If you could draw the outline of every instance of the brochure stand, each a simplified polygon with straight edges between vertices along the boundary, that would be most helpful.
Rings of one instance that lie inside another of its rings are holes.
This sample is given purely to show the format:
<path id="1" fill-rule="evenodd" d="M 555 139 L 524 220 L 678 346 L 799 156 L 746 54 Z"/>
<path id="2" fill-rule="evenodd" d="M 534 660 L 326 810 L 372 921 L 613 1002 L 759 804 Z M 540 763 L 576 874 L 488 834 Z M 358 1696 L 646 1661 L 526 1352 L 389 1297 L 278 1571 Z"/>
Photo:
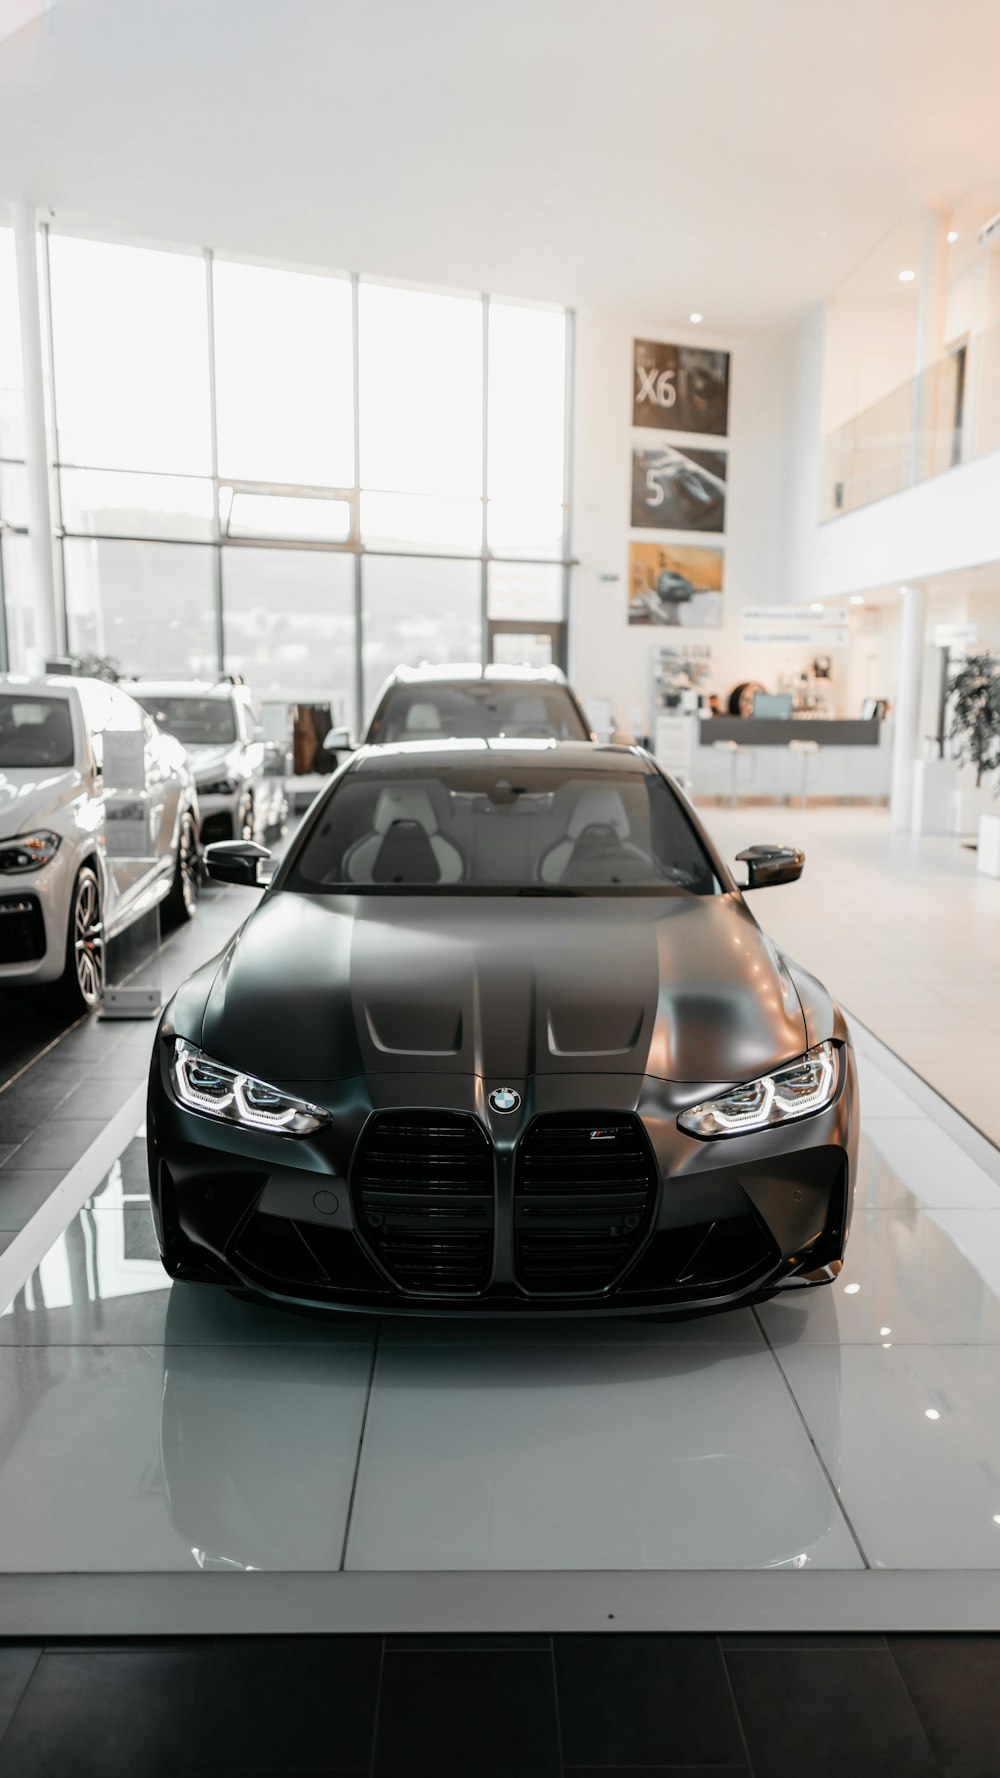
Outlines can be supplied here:
<path id="1" fill-rule="evenodd" d="M 146 788 L 143 731 L 105 731 L 103 771 L 105 786 L 105 846 L 109 871 L 120 896 L 132 901 L 136 915 L 122 931 L 104 936 L 104 993 L 100 1017 L 104 1019 L 150 1019 L 157 1016 L 162 1006 L 160 904 L 153 898 L 157 882 L 158 859 L 153 825 L 160 815 Z"/>

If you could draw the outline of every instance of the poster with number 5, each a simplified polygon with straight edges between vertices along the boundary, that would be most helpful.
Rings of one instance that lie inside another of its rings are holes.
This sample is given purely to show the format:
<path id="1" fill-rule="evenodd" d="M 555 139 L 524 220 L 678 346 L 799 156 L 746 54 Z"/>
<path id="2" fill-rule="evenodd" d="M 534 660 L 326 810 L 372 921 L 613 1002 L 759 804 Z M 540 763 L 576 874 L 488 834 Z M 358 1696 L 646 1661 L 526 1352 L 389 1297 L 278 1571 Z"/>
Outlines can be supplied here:
<path id="1" fill-rule="evenodd" d="M 728 429 L 729 359 L 728 352 L 637 339 L 633 343 L 633 425 L 662 430 L 725 437 Z"/>

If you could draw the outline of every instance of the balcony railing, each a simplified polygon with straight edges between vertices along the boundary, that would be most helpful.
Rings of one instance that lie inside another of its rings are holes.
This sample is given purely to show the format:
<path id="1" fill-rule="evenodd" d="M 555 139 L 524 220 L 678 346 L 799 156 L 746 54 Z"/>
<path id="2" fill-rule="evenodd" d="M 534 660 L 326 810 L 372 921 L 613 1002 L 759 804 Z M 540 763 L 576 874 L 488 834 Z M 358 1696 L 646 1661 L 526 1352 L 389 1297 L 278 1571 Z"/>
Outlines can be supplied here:
<path id="1" fill-rule="evenodd" d="M 834 432 L 825 440 L 821 517 L 824 521 L 851 512 L 1000 448 L 1000 328 L 1000 323 L 970 338 Z"/>

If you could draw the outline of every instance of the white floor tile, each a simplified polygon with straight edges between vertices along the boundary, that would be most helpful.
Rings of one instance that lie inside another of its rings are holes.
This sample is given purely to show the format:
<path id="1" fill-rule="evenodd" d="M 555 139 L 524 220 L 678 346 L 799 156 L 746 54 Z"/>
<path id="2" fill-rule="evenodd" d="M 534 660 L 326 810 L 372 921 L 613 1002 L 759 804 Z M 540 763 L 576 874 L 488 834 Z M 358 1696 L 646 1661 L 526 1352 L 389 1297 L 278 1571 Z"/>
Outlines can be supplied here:
<path id="1" fill-rule="evenodd" d="M 590 1345 L 607 1346 L 764 1345 L 764 1340 L 752 1309 L 738 1309 L 682 1320 L 656 1315 L 605 1318 L 597 1320 L 567 1317 L 553 1320 L 537 1317 L 512 1322 L 511 1318 L 470 1319 L 384 1317 L 380 1324 L 379 1349 L 392 1347 L 489 1345 L 507 1348 L 526 1345 L 580 1349 Z"/>
<path id="2" fill-rule="evenodd" d="M 0 1351 L 0 1572 L 148 1572 L 226 1567 L 289 1570 L 334 1569 L 339 1566 L 370 1370 L 370 1350 L 356 1344 L 334 1348 L 27 1348 Z"/>
<path id="3" fill-rule="evenodd" d="M 1000 1274 L 1000 1208 L 992 1211 L 929 1212 L 918 1209 L 876 1210 L 854 1216 L 843 1272 L 832 1286 L 806 1291 L 787 1291 L 757 1311 L 770 1341 L 776 1346 L 800 1343 L 814 1344 L 953 1343 L 1000 1345 L 1000 1295 L 991 1283 L 939 1223 L 948 1216 L 986 1218 L 997 1270 Z"/>
<path id="4" fill-rule="evenodd" d="M 860 1099 L 863 1118 L 919 1118 L 925 1115 L 916 1101 L 903 1091 L 878 1065 L 865 1054 L 858 1056 Z"/>
<path id="5" fill-rule="evenodd" d="M 844 1508 L 871 1566 L 924 1569 L 1000 1569 L 1000 1369 L 995 1348 L 960 1346 L 817 1346 L 802 1344 L 782 1348 L 778 1355 L 811 1433 L 838 1488 Z"/>
<path id="6" fill-rule="evenodd" d="M 380 1350 L 367 1420 L 346 1565 L 357 1570 L 512 1569 L 750 1568 L 778 1566 L 857 1567 L 861 1562 L 771 1354 L 757 1348 L 518 1345 L 394 1346 Z"/>
<path id="7" fill-rule="evenodd" d="M 1000 1208 L 1000 1188 L 981 1167 L 960 1149 L 947 1133 L 930 1119 L 869 1119 L 865 1122 L 865 1133 L 879 1156 L 925 1207 Z"/>

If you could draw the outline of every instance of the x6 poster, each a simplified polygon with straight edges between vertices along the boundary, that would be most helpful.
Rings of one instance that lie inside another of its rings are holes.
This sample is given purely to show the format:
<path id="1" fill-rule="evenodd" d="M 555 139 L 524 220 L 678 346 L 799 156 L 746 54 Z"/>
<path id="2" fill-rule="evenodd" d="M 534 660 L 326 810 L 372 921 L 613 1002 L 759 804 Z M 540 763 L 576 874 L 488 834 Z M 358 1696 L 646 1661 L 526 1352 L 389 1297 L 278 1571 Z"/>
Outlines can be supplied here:
<path id="1" fill-rule="evenodd" d="M 724 532 L 725 527 L 726 451 L 664 445 L 650 449 L 633 449 L 632 465 L 631 526 L 676 531 Z"/>
<path id="2" fill-rule="evenodd" d="M 729 376 L 730 355 L 724 351 L 635 339 L 633 343 L 633 425 L 664 430 L 724 437 L 728 430 Z"/>
<path id="3" fill-rule="evenodd" d="M 718 628 L 722 624 L 723 550 L 709 546 L 655 543 L 632 541 L 630 547 L 628 608 L 628 624 L 697 628 Z"/>

